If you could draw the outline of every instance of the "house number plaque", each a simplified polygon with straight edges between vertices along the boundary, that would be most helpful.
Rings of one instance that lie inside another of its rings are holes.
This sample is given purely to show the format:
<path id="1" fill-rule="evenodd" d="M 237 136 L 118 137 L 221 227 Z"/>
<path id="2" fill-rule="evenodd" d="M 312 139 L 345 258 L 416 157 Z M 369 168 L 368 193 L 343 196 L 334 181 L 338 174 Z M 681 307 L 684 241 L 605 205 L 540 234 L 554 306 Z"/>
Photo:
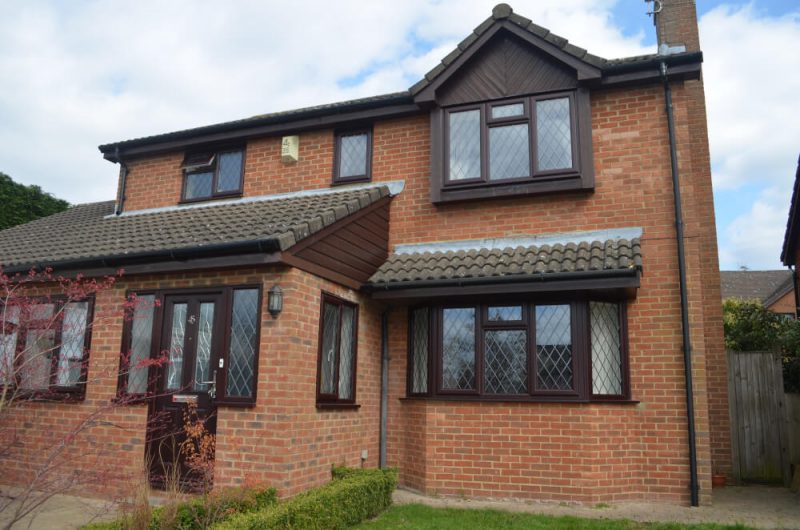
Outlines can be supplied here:
<path id="1" fill-rule="evenodd" d="M 172 403 L 191 403 L 196 404 L 198 400 L 197 395 L 192 395 L 174 394 L 172 397 Z"/>

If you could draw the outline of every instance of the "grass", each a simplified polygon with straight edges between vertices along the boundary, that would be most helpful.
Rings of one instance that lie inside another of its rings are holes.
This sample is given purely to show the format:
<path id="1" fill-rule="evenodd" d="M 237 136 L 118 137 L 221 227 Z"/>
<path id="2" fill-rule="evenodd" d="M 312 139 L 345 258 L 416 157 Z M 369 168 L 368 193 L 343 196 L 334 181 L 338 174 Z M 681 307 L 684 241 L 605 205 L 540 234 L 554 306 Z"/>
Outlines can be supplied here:
<path id="1" fill-rule="evenodd" d="M 393 530 L 397 529 L 412 530 L 568 530 L 750 530 L 749 527 L 739 525 L 733 526 L 710 524 L 688 525 L 673 523 L 643 523 L 626 520 L 594 519 L 585 519 L 574 517 L 550 516 L 483 509 L 434 508 L 418 504 L 410 504 L 392 507 L 377 518 L 354 527 L 357 530 Z"/>

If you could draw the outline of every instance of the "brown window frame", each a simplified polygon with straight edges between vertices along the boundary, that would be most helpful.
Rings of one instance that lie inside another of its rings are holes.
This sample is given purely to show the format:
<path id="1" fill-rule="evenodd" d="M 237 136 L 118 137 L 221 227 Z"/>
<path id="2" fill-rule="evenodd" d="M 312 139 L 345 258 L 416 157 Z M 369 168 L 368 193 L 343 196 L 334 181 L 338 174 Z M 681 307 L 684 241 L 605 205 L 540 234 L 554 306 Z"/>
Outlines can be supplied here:
<path id="1" fill-rule="evenodd" d="M 572 90 L 551 92 L 437 108 L 431 112 L 431 201 L 437 203 L 568 191 L 589 190 L 594 189 L 594 174 L 591 133 L 591 110 L 588 90 L 583 88 Z M 536 112 L 536 102 L 567 97 L 569 99 L 572 148 L 572 167 L 540 171 L 538 167 Z M 480 132 L 481 174 L 479 178 L 452 180 L 449 174 L 450 131 L 449 124 L 451 114 L 470 110 L 480 110 Z M 529 176 L 496 180 L 490 180 L 490 159 L 489 133 L 491 128 L 526 123 L 528 127 Z M 491 118 L 491 108 L 516 103 L 524 103 L 524 115 L 499 118 Z"/>
<path id="2" fill-rule="evenodd" d="M 357 399 L 358 334 L 359 314 L 359 304 L 350 301 L 326 292 L 322 292 L 320 307 L 316 384 L 316 405 L 318 409 L 339 408 L 358 408 Z M 321 384 L 323 349 L 324 311 L 326 303 L 339 306 L 339 312 L 336 339 L 336 357 L 334 363 L 335 369 L 334 386 L 336 390 L 336 394 L 322 394 L 321 389 Z M 339 369 L 340 363 L 341 311 L 342 306 L 350 306 L 354 311 L 353 334 L 352 342 L 353 346 L 353 366 L 351 396 L 348 400 L 339 398 Z"/>
<path id="3" fill-rule="evenodd" d="M 243 147 L 232 147 L 213 151 L 198 153 L 195 152 L 186 154 L 182 166 L 182 176 L 181 197 L 180 204 L 194 203 L 220 199 L 241 197 L 243 192 L 246 158 L 246 149 Z M 241 152 L 242 156 L 242 162 L 240 171 L 239 184 L 238 189 L 222 192 L 216 192 L 219 174 L 219 160 L 221 155 L 234 152 Z M 211 194 L 207 196 L 188 198 L 186 196 L 186 189 L 188 177 L 193 174 L 205 173 L 210 172 L 213 167 L 213 173 L 211 187 Z M 204 155 L 208 156 L 210 160 L 208 164 L 200 166 L 193 166 L 189 169 L 184 168 L 189 158 Z"/>
<path id="4" fill-rule="evenodd" d="M 627 303 L 617 298 L 591 297 L 566 298 L 557 296 L 533 299 L 509 298 L 441 304 L 420 304 L 408 308 L 408 323 L 406 381 L 406 398 L 482 401 L 571 402 L 632 402 L 630 384 L 627 315 Z M 536 306 L 569 305 L 572 347 L 573 390 L 550 390 L 537 388 L 536 325 Z M 524 329 L 527 333 L 527 392 L 522 394 L 498 394 L 485 392 L 484 335 L 486 331 Z M 443 309 L 472 307 L 476 309 L 475 375 L 476 381 L 475 390 L 455 390 L 442 388 L 443 359 L 442 342 Z M 617 395 L 593 394 L 590 313 L 590 302 L 606 302 L 616 304 L 619 312 L 620 334 L 621 393 Z M 429 308 L 428 337 L 427 392 L 413 392 L 413 312 L 421 308 Z M 523 319 L 515 321 L 488 321 L 488 308 L 496 306 L 516 306 L 522 305 Z"/>
<path id="5" fill-rule="evenodd" d="M 362 182 L 370 182 L 372 178 L 373 137 L 373 133 L 372 128 L 360 128 L 356 129 L 339 130 L 335 134 L 332 184 L 338 185 Z M 365 165 L 365 174 L 346 177 L 340 177 L 340 170 L 341 144 L 342 137 L 366 135 L 367 139 L 367 151 Z"/>
<path id="6" fill-rule="evenodd" d="M 36 321 L 16 324 L 6 323 L 7 328 L 16 329 L 17 335 L 14 356 L 16 379 L 13 387 L 19 389 L 17 396 L 21 399 L 25 399 L 49 401 L 82 401 L 85 397 L 94 315 L 95 297 L 91 295 L 82 299 L 70 299 L 65 295 L 35 297 L 30 299 L 31 305 L 46 304 L 52 304 L 55 317 Z M 86 327 L 84 331 L 83 356 L 80 360 L 81 372 L 79 380 L 74 386 L 57 385 L 58 369 L 60 358 L 58 354 L 52 355 L 49 377 L 49 384 L 47 389 L 20 389 L 19 384 L 20 375 L 15 366 L 21 361 L 21 354 L 27 341 L 27 334 L 29 330 L 43 329 L 52 329 L 54 333 L 54 354 L 60 350 L 63 330 L 63 314 L 64 306 L 71 303 L 82 303 L 87 302 Z M 0 383 L 0 390 L 5 385 Z"/>
<path id="7" fill-rule="evenodd" d="M 160 354 L 158 338 L 161 337 L 164 312 L 164 300 L 167 295 L 184 295 L 220 293 L 222 297 L 222 309 L 224 313 L 224 334 L 222 338 L 223 350 L 221 354 L 225 368 L 219 376 L 217 383 L 218 392 L 214 400 L 215 405 L 251 407 L 257 403 L 258 379 L 258 372 L 261 344 L 261 327 L 263 312 L 263 286 L 259 284 L 239 284 L 195 289 L 191 288 L 173 289 L 134 289 L 126 292 L 126 299 L 133 295 L 140 296 L 153 295 L 155 302 L 153 321 L 151 332 L 152 338 L 149 359 L 156 359 Z M 252 395 L 247 397 L 227 396 L 227 390 L 231 337 L 231 330 L 233 303 L 233 293 L 238 290 L 258 290 L 258 308 L 256 336 L 256 349 L 253 361 L 253 388 Z M 127 393 L 127 382 L 132 336 L 132 319 L 129 313 L 124 320 L 117 386 L 116 401 L 132 404 L 147 402 L 158 394 L 154 371 L 157 367 L 151 366 L 148 372 L 147 393 Z"/>

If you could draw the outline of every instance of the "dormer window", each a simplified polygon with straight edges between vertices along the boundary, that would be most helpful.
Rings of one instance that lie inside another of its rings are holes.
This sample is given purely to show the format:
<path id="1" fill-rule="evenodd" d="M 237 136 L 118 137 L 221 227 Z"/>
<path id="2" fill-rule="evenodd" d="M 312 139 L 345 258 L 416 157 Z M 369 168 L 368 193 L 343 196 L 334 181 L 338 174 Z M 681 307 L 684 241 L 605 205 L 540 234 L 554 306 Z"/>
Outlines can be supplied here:
<path id="1" fill-rule="evenodd" d="M 445 147 L 446 173 L 445 186 L 458 186 L 531 181 L 539 178 L 573 174 L 578 171 L 576 121 L 574 115 L 574 94 L 569 92 L 455 107 L 445 109 Z"/>
<path id="2" fill-rule="evenodd" d="M 242 190 L 244 151 L 241 149 L 212 152 L 193 153 L 187 154 L 182 165 L 184 176 L 182 198 L 182 202 L 190 202 L 221 198 L 241 196 Z"/>

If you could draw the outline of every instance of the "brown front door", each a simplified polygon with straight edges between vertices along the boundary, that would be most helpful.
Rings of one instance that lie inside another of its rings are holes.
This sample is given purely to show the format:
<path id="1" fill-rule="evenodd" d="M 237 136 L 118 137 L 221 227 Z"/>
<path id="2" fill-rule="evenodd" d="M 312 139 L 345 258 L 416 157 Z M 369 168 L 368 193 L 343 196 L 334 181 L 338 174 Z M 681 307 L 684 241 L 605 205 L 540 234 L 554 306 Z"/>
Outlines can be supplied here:
<path id="1" fill-rule="evenodd" d="M 199 491 L 210 487 L 213 468 L 213 443 L 209 444 L 216 432 L 216 409 L 215 400 L 217 371 L 221 353 L 224 321 L 221 292 L 168 295 L 164 297 L 162 330 L 159 349 L 167 360 L 156 369 L 155 387 L 156 395 L 150 405 L 147 434 L 147 452 L 151 486 L 161 489 L 177 487 L 185 491 Z M 204 425 L 204 429 L 197 430 L 198 420 Z"/>

